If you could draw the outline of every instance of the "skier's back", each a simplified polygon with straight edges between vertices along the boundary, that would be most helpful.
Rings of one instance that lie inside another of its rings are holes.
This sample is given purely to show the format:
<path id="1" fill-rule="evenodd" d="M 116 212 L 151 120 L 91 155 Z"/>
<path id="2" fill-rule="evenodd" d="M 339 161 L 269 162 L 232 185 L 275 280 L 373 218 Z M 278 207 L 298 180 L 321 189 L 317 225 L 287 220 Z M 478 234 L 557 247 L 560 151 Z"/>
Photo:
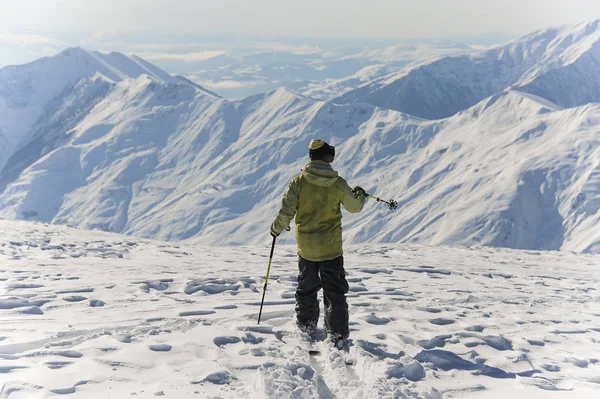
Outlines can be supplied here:
<path id="1" fill-rule="evenodd" d="M 296 321 L 300 328 L 310 333 L 316 328 L 319 316 L 318 291 L 322 286 L 324 290 L 325 325 L 331 339 L 335 343 L 349 336 L 348 323 L 348 307 L 345 295 L 348 291 L 348 284 L 345 276 L 342 243 L 342 220 L 341 205 L 353 214 L 361 211 L 365 202 L 365 192 L 359 187 L 352 190 L 347 183 L 330 165 L 335 156 L 335 148 L 320 140 L 312 140 L 308 148 L 311 162 L 307 164 L 301 175 L 293 179 L 284 195 L 279 213 L 271 228 L 271 235 L 278 236 L 295 217 L 299 259 L 298 287 L 296 293 Z"/>

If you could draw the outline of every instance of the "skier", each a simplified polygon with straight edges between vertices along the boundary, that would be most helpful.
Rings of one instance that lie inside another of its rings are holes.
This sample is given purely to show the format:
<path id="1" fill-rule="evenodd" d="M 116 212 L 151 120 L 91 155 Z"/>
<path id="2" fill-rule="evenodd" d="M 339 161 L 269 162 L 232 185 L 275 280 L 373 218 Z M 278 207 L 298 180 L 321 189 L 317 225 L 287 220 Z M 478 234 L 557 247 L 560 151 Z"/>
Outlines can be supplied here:
<path id="1" fill-rule="evenodd" d="M 271 227 L 271 235 L 276 238 L 283 230 L 288 228 L 291 221 L 295 217 L 299 262 L 298 286 L 296 292 L 296 323 L 301 330 L 309 334 L 315 331 L 319 317 L 318 291 L 323 287 L 325 322 L 325 326 L 331 341 L 340 350 L 349 335 L 348 320 L 348 307 L 345 295 L 349 288 L 345 275 L 342 245 L 342 216 L 340 204 L 351 213 L 361 212 L 366 199 L 366 192 L 360 187 L 350 188 L 348 184 L 330 165 L 335 157 L 335 148 L 322 140 L 312 140 L 309 145 L 309 156 L 311 161 L 307 164 L 302 173 L 291 181 L 283 197 L 280 212 Z"/>

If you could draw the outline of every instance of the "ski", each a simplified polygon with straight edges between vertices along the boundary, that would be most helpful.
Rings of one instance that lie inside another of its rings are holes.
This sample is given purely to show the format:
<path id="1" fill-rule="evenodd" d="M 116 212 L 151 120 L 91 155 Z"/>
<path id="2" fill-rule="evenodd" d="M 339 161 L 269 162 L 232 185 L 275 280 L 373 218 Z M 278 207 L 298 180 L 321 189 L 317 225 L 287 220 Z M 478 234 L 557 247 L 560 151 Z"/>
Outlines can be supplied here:
<path id="1" fill-rule="evenodd" d="M 334 344 L 334 349 L 336 349 L 340 351 L 344 360 L 344 363 L 348 366 L 352 366 L 354 365 L 354 361 L 355 360 L 350 357 L 350 348 L 352 341 L 348 339 L 347 339 L 337 342 L 339 343 Z"/>
<path id="2" fill-rule="evenodd" d="M 329 350 L 333 353 L 339 353 L 343 359 L 346 366 L 354 366 L 355 360 L 349 356 L 351 356 L 349 352 L 349 348 L 346 344 L 343 348 L 339 348 L 334 345 L 328 345 L 327 348 L 328 352 Z M 313 347 L 313 349 L 309 349 L 309 355 L 312 357 L 317 357 L 323 355 L 322 351 Z"/>
<path id="3" fill-rule="evenodd" d="M 349 352 L 344 352 L 343 356 L 344 358 L 344 362 L 346 366 L 354 366 L 355 362 L 355 360 L 350 356 Z"/>
<path id="4" fill-rule="evenodd" d="M 333 342 L 325 342 L 325 338 L 326 334 L 322 331 L 316 331 L 311 334 L 297 330 L 280 330 L 275 332 L 276 337 L 282 342 L 288 345 L 295 345 L 306 350 L 309 356 L 316 358 L 328 353 L 339 353 L 343 359 L 346 366 L 353 366 L 355 361 L 350 354 L 350 346 L 353 344 L 351 339 L 341 341 L 337 344 Z"/>

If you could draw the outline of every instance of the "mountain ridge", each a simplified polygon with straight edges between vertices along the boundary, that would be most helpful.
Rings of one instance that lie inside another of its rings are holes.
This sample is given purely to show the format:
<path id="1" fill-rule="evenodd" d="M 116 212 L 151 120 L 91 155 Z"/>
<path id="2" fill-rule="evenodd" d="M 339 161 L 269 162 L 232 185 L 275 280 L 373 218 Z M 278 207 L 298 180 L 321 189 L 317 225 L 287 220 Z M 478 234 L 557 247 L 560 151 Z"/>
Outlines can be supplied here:
<path id="1" fill-rule="evenodd" d="M 574 99 L 563 101 L 559 96 L 566 92 L 575 92 L 568 86 L 579 80 L 579 75 L 566 80 L 560 72 L 584 59 L 579 69 L 586 69 L 584 76 L 600 72 L 600 19 L 592 22 L 566 27 L 542 30 L 503 45 L 478 53 L 444 58 L 408 71 L 386 76 L 372 83 L 368 83 L 335 99 L 338 103 L 366 102 L 378 106 L 408 113 L 426 119 L 443 119 L 507 88 L 512 87 L 544 97 L 565 106 L 578 106 L 587 102 L 600 100 L 595 82 L 590 89 L 583 85 L 579 89 L 587 93 L 587 97 L 573 94 Z M 550 93 L 539 89 L 550 81 L 563 81 L 563 86 Z M 541 79 L 547 74 L 551 75 L 541 83 L 533 84 L 537 79 Z"/>
<path id="2" fill-rule="evenodd" d="M 30 132 L 44 115 L 51 111 L 45 108 L 58 98 L 67 96 L 81 80 L 97 81 L 99 79 L 113 85 L 124 80 L 144 75 L 149 76 L 156 81 L 177 84 L 191 84 L 174 77 L 136 56 L 131 57 L 115 52 L 107 54 L 86 50 L 78 47 L 67 49 L 53 57 L 46 57 L 21 66 L 9 66 L 0 68 L 0 141 L 7 144 L 0 149 L 0 171 L 14 151 L 18 150 L 23 140 L 32 140 Z"/>
<path id="3" fill-rule="evenodd" d="M 0 218 L 37 220 L 169 240 L 181 240 L 210 245 L 238 245 L 258 243 L 275 214 L 284 188 L 308 161 L 306 143 L 318 136 L 336 146 L 339 155 L 334 165 L 346 179 L 383 198 L 394 197 L 401 208 L 393 213 L 369 203 L 366 213 L 344 216 L 345 242 L 404 242 L 443 245 L 485 245 L 527 249 L 559 249 L 586 252 L 600 252 L 600 234 L 593 228 L 600 220 L 600 145 L 594 126 L 600 115 L 596 101 L 568 108 L 511 84 L 442 120 L 430 120 L 363 102 L 316 101 L 286 87 L 235 101 L 224 100 L 178 78 L 158 79 L 142 74 L 115 82 L 101 74 L 93 74 L 56 97 L 47 117 L 41 119 L 5 167 L 0 167 Z M 527 47 L 524 43 L 513 42 L 509 48 Z M 280 241 L 291 243 L 292 237 L 282 236 Z"/>

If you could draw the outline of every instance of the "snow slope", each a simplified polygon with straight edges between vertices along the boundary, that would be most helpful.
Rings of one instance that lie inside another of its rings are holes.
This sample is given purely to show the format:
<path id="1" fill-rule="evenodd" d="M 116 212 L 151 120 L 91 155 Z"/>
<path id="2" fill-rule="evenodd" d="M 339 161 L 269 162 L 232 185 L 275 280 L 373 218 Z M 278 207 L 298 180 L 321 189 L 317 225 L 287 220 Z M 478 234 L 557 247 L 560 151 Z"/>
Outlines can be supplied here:
<path id="1" fill-rule="evenodd" d="M 477 103 L 486 98 L 511 87 L 537 95 L 566 107 L 572 107 L 600 101 L 600 92 L 597 79 L 591 77 L 600 74 L 600 19 L 591 23 L 540 31 L 507 44 L 480 53 L 444 58 L 434 62 L 382 78 L 347 93 L 334 101 L 341 103 L 365 102 L 384 108 L 393 109 L 426 119 L 440 119 L 448 117 Z"/>
<path id="2" fill-rule="evenodd" d="M 43 398 L 64 395 L 70 398 L 125 397 L 315 398 L 596 398 L 600 389 L 599 326 L 600 310 L 598 256 L 562 253 L 398 245 L 347 246 L 345 261 L 350 287 L 349 300 L 353 366 L 345 366 L 341 354 L 320 341 L 316 342 L 323 355 L 311 357 L 295 337 L 292 322 L 297 271 L 295 246 L 277 246 L 260 326 L 256 324 L 269 248 L 265 246 L 214 248 L 151 241 L 95 231 L 81 231 L 61 226 L 0 220 L 0 399 Z"/>
<path id="3" fill-rule="evenodd" d="M 309 97 L 321 100 L 329 100 L 340 96 L 354 89 L 399 71 L 412 69 L 418 66 L 428 64 L 444 57 L 474 53 L 473 49 L 468 46 L 448 43 L 427 43 L 416 45 L 400 45 L 390 46 L 380 49 L 366 49 L 355 54 L 345 54 L 342 48 L 340 53 L 335 49 L 331 50 L 324 54 L 323 67 L 328 68 L 328 63 L 332 63 L 339 57 L 340 61 L 349 62 L 356 59 L 362 65 L 366 65 L 356 72 L 340 79 L 315 80 L 301 85 L 293 85 L 296 90 Z"/>
<path id="4" fill-rule="evenodd" d="M 98 79 L 112 83 L 138 77 L 143 74 L 152 77 L 155 81 L 174 83 L 182 82 L 138 57 L 129 57 L 119 53 L 104 54 L 79 48 L 70 48 L 56 56 L 41 59 L 26 65 L 5 67 L 0 69 L 0 144 L 0 170 L 5 165 L 15 148 L 22 142 L 30 139 L 29 133 L 36 123 L 43 122 L 56 111 L 52 108 L 57 98 L 68 96 L 75 85 L 93 84 Z M 70 104 L 72 113 L 80 104 Z M 89 78 L 92 83 L 81 81 Z M 87 100 L 93 101 L 94 97 Z"/>
<path id="5" fill-rule="evenodd" d="M 596 176 L 599 163 L 597 121 L 599 109 L 594 105 L 565 110 L 528 95 L 510 90 L 442 122 L 424 122 L 397 112 L 366 106 L 344 106 L 312 101 L 285 89 L 233 103 L 197 94 L 190 86 L 161 86 L 144 77 L 121 84 L 63 139 L 67 142 L 25 168 L 0 196 L 2 217 L 33 219 L 165 239 L 192 239 L 207 245 L 257 243 L 276 213 L 281 192 L 306 161 L 306 143 L 318 135 L 338 145 L 339 160 L 334 164 L 347 179 L 383 197 L 394 197 L 402 206 L 394 214 L 371 203 L 361 216 L 347 218 L 345 235 L 347 242 L 413 242 L 439 244 L 489 245 L 531 249 L 565 249 L 579 251 L 596 251 L 600 239 L 597 227 L 600 203 Z M 165 95 L 169 97 L 170 105 L 163 104 Z"/>
<path id="6" fill-rule="evenodd" d="M 46 118 L 40 118 L 0 173 L 0 218 L 29 219 L 167 240 L 187 240 L 208 245 L 240 245 L 261 243 L 277 211 L 282 191 L 307 161 L 307 145 L 311 138 L 322 137 L 338 147 L 338 157 L 333 166 L 353 185 L 361 185 L 373 194 L 398 200 L 400 208 L 393 213 L 371 202 L 361 215 L 344 217 L 346 243 L 393 242 L 445 245 L 494 246 L 527 249 L 557 249 L 595 253 L 600 251 L 600 137 L 596 129 L 600 110 L 595 102 L 567 108 L 531 93 L 527 85 L 553 70 L 537 67 L 540 74 L 524 77 L 518 89 L 505 87 L 447 119 L 426 121 L 400 112 L 363 103 L 342 104 L 315 100 L 285 88 L 235 101 L 224 100 L 184 80 L 144 74 L 115 82 L 97 71 L 48 103 Z M 584 46 L 559 45 L 539 49 L 540 32 L 508 46 L 528 54 L 547 54 L 550 59 L 580 61 Z M 547 32 L 548 43 L 573 31 L 573 42 L 594 44 L 597 30 L 594 24 Z M 596 80 L 595 73 L 584 78 Z"/>
<path id="7" fill-rule="evenodd" d="M 595 179 L 600 163 L 600 137 L 593 126 L 597 126 L 600 108 L 596 104 L 583 107 L 563 110 L 538 98 L 515 91 L 507 91 L 440 123 L 421 124 L 413 138 L 409 133 L 388 146 L 401 149 L 393 155 L 384 150 L 378 140 L 380 136 L 393 137 L 394 126 L 383 126 L 374 133 L 368 128 L 356 136 L 354 146 L 363 147 L 354 157 L 368 151 L 368 156 L 352 168 L 359 177 L 368 191 L 379 189 L 383 197 L 395 197 L 401 209 L 396 215 L 386 211 L 370 212 L 355 223 L 345 235 L 352 242 L 360 242 L 369 238 L 379 242 L 393 242 L 404 241 L 446 245 L 459 242 L 470 245 L 486 245 L 528 249 L 566 249 L 578 251 L 595 251 L 600 239 L 599 220 L 599 188 Z M 430 140 L 421 150 L 405 151 L 410 139 Z M 381 168 L 370 167 L 382 163 Z M 347 151 L 353 153 L 350 144 Z"/>

